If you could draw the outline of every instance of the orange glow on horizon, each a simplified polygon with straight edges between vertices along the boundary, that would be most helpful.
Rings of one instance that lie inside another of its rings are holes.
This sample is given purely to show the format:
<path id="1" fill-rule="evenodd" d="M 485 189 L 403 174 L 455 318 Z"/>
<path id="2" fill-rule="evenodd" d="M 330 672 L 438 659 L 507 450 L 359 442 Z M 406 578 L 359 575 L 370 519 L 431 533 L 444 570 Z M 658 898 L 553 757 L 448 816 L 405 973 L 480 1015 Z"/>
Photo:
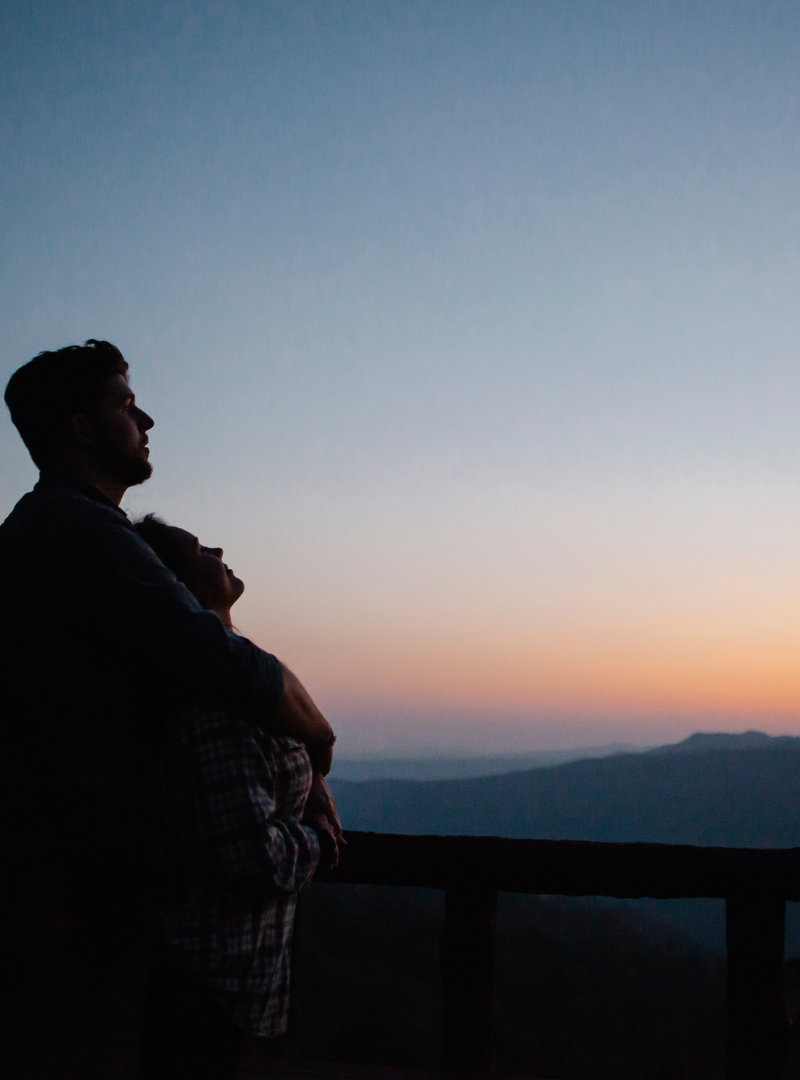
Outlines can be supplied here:
<path id="1" fill-rule="evenodd" d="M 695 714 L 730 716 L 768 715 L 792 720 L 800 716 L 800 639 L 769 642 L 719 635 L 674 636 L 651 628 L 638 634 L 606 634 L 583 640 L 554 635 L 527 635 L 527 639 L 441 640 L 435 643 L 421 636 L 416 642 L 343 637 L 331 641 L 326 634 L 290 636 L 273 647 L 301 673 L 311 689 L 324 698 L 389 707 L 478 710 L 493 712 L 636 716 L 645 723 L 648 716 Z"/>
<path id="2" fill-rule="evenodd" d="M 763 511 L 764 491 L 755 484 L 738 495 L 741 515 L 724 514 L 712 497 L 725 501 L 709 483 L 697 519 L 667 490 L 636 491 L 620 510 L 610 497 L 601 514 L 589 495 L 561 518 L 562 504 L 543 501 L 540 515 L 525 506 L 525 490 L 511 509 L 501 499 L 495 519 L 447 507 L 448 518 L 418 533 L 391 518 L 372 525 L 353 519 L 344 540 L 329 546 L 325 563 L 302 535 L 285 551 L 293 573 L 278 572 L 278 559 L 263 571 L 260 543 L 253 543 L 243 628 L 292 666 L 320 700 L 343 713 L 360 710 L 382 715 L 584 718 L 588 723 L 617 719 L 641 730 L 670 718 L 689 724 L 701 716 L 723 727 L 735 722 L 800 727 L 800 517 L 793 491 L 780 489 L 784 518 Z M 655 501 L 659 513 L 645 512 Z"/>

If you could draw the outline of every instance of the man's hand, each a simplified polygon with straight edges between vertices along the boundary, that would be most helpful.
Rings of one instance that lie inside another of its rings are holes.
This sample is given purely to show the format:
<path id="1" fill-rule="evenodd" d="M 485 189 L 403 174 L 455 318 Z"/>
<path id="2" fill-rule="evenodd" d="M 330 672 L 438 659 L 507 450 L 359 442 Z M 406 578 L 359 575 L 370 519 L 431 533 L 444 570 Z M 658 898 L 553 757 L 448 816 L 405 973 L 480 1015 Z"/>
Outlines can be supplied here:
<path id="1" fill-rule="evenodd" d="M 314 831 L 319 842 L 320 848 L 320 860 L 318 868 L 324 871 L 335 868 L 338 864 L 338 858 L 339 854 L 337 838 L 334 829 L 324 814 L 311 814 L 307 812 L 302 819 L 302 823 Z"/>
<path id="2" fill-rule="evenodd" d="M 318 815 L 324 816 L 332 828 L 337 842 L 342 838 L 342 829 L 341 824 L 332 794 L 323 775 L 319 772 L 315 771 L 313 775 L 312 784 L 305 808 L 305 812 L 311 816 Z"/>

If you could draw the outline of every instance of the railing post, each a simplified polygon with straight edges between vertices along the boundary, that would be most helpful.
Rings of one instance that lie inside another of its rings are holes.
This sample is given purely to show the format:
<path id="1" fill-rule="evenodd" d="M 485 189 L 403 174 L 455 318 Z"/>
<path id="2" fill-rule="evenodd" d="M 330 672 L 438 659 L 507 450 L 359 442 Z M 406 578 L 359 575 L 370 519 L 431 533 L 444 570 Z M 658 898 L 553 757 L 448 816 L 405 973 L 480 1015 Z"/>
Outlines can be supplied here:
<path id="1" fill-rule="evenodd" d="M 788 1052 L 788 1024 L 783 1004 L 785 900 L 772 896 L 742 895 L 729 896 L 726 901 L 727 979 L 727 1080 L 777 1080 L 784 1075 Z"/>
<path id="2" fill-rule="evenodd" d="M 494 890 L 461 884 L 446 888 L 445 920 L 440 943 L 440 954 L 442 967 L 445 1063 L 447 1070 L 454 1076 L 492 1076 L 495 1065 L 495 982 L 497 894 Z"/>

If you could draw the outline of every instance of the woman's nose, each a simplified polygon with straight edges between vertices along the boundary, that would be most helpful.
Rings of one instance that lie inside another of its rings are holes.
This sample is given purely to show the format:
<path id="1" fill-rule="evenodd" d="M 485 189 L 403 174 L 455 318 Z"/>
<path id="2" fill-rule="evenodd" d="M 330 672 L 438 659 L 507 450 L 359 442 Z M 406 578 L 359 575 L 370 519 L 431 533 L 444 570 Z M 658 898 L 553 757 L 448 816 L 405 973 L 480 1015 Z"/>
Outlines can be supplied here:
<path id="1" fill-rule="evenodd" d="M 224 553 L 222 548 L 215 548 L 211 550 L 212 554 L 221 559 Z"/>

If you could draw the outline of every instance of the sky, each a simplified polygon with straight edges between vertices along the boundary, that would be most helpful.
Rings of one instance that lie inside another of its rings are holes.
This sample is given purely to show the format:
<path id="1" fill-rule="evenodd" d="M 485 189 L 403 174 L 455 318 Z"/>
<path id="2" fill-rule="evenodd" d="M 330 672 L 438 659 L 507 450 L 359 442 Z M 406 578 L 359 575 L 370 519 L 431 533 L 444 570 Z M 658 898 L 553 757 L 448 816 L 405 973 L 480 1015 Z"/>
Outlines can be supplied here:
<path id="1" fill-rule="evenodd" d="M 0 17 L 0 380 L 38 352 L 95 337 L 113 340 L 129 359 L 136 398 L 152 416 L 153 478 L 122 503 L 133 516 L 152 510 L 222 548 L 247 589 L 233 615 L 239 629 L 295 669 L 339 732 L 341 754 L 504 753 L 624 741 L 647 746 L 706 729 L 800 734 L 800 183 L 800 7 L 795 3 L 346 0 L 165 2 L 5 0 Z M 0 515 L 5 516 L 37 476 L 6 414 L 0 420 Z"/>

